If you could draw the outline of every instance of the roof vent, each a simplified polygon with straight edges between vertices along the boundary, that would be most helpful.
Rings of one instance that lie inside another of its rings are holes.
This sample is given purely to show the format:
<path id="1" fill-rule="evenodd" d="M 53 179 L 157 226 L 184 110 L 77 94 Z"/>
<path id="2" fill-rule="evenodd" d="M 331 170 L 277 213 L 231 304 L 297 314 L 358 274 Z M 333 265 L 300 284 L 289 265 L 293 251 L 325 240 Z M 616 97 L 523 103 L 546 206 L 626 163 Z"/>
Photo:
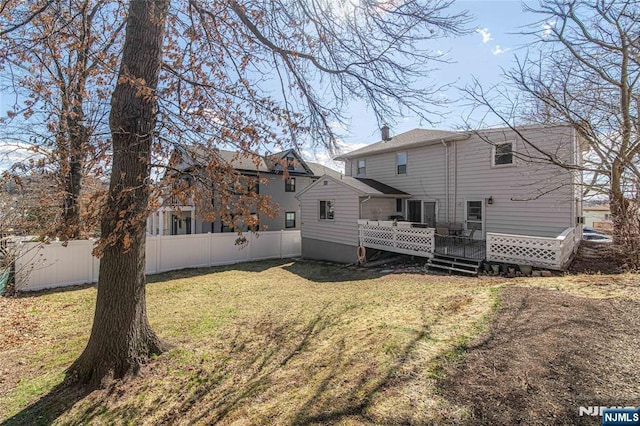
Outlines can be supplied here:
<path id="1" fill-rule="evenodd" d="M 389 127 L 385 124 L 381 129 L 381 136 L 383 141 L 387 141 L 391 140 Z"/>

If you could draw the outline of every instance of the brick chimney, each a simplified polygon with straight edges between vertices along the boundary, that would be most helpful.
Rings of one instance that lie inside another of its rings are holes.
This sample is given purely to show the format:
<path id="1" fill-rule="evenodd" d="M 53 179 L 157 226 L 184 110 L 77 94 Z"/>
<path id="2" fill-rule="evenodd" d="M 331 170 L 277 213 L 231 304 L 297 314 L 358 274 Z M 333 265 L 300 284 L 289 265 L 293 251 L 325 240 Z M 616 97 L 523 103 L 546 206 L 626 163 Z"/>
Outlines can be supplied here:
<path id="1" fill-rule="evenodd" d="M 384 124 L 381 129 L 381 137 L 383 141 L 387 141 L 391 140 L 389 127 L 385 124 Z"/>

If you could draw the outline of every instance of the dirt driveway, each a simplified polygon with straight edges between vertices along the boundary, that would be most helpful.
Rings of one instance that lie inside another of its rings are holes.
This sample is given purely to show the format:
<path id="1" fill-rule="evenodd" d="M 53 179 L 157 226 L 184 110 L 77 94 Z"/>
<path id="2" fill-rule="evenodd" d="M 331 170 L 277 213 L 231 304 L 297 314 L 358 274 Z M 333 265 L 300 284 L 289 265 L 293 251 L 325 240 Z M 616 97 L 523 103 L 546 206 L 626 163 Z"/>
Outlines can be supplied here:
<path id="1" fill-rule="evenodd" d="M 582 425 L 600 424 L 600 417 L 579 416 L 579 406 L 640 406 L 640 304 L 635 300 L 617 298 L 609 299 L 596 299 L 577 296 L 551 289 L 518 287 L 508 287 L 502 293 L 502 304 L 488 333 L 470 345 L 463 361 L 448 366 L 440 385 L 445 398 L 470 410 L 472 414 L 472 424 L 501 425 L 529 424 Z"/>

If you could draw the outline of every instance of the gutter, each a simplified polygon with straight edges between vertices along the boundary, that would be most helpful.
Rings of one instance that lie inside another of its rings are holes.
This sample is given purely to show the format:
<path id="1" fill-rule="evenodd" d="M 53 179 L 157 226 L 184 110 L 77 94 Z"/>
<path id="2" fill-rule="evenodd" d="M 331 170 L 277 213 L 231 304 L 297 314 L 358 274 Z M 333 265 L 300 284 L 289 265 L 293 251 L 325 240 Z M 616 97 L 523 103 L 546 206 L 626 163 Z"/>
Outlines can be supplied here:
<path id="1" fill-rule="evenodd" d="M 469 139 L 472 135 L 471 133 L 466 133 L 462 134 L 454 135 L 446 138 L 434 139 L 416 142 L 399 146 L 392 143 L 387 147 L 370 151 L 358 152 L 361 150 L 357 150 L 334 158 L 334 161 L 347 161 L 350 159 L 359 157 L 363 155 L 371 155 L 392 152 L 398 151 L 400 149 L 407 149 L 424 146 L 432 145 L 444 142 L 460 141 Z M 365 150 L 367 147 L 360 149 Z"/>

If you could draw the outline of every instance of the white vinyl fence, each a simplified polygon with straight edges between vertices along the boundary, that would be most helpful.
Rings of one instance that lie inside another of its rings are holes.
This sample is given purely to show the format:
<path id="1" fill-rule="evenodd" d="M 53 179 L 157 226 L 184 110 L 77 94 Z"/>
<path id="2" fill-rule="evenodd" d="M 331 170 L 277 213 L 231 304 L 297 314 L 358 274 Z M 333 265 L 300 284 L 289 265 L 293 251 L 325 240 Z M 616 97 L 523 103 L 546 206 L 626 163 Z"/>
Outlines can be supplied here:
<path id="1" fill-rule="evenodd" d="M 186 268 L 205 267 L 268 259 L 297 257 L 301 255 L 301 240 L 300 231 L 270 231 L 257 234 L 244 234 L 249 243 L 245 246 L 236 245 L 237 235 L 233 233 L 183 235 L 179 236 L 147 236 L 146 249 L 146 274 L 152 274 Z M 100 264 L 100 260 L 91 255 L 94 245 L 92 240 L 68 241 L 67 248 L 58 242 L 38 246 L 38 243 L 25 243 L 23 249 L 26 254 L 18 259 L 15 264 L 16 289 L 22 291 L 31 291 L 80 284 L 97 282 Z"/>

